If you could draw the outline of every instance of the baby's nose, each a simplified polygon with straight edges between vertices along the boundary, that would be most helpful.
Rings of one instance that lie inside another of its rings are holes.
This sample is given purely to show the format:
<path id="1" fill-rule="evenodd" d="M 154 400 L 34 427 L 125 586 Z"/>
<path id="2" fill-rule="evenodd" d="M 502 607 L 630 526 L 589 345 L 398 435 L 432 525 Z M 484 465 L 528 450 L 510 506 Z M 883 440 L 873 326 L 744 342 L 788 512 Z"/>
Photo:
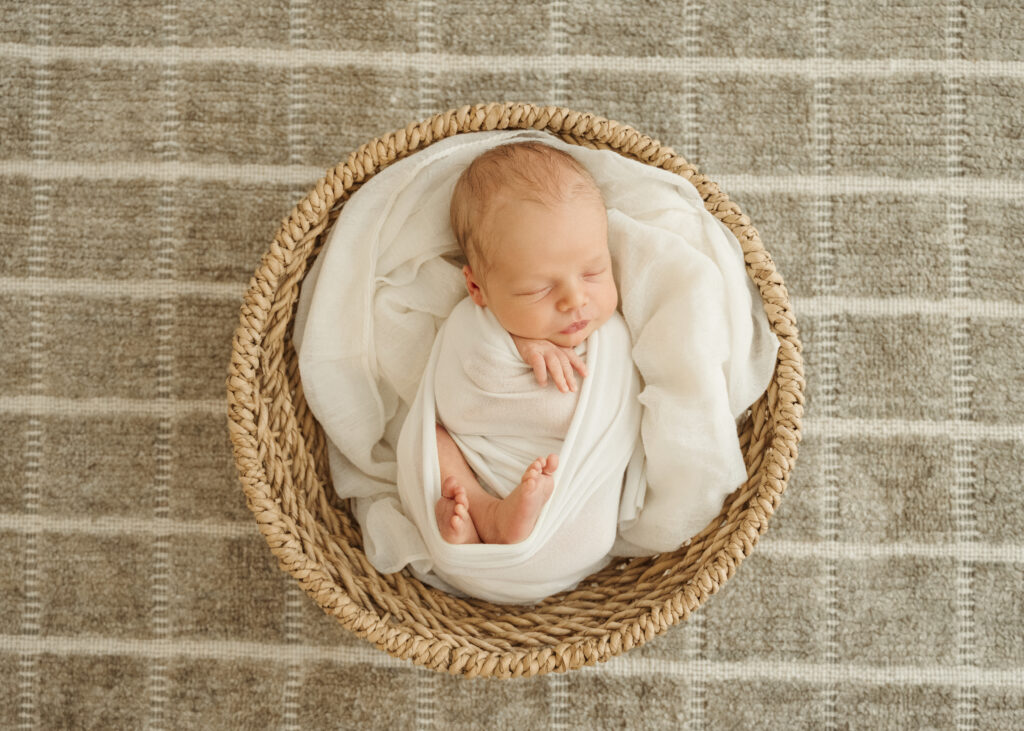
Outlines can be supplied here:
<path id="1" fill-rule="evenodd" d="M 583 287 L 573 287 L 567 288 L 562 298 L 561 303 L 564 311 L 567 311 L 579 308 L 586 304 L 586 296 Z"/>

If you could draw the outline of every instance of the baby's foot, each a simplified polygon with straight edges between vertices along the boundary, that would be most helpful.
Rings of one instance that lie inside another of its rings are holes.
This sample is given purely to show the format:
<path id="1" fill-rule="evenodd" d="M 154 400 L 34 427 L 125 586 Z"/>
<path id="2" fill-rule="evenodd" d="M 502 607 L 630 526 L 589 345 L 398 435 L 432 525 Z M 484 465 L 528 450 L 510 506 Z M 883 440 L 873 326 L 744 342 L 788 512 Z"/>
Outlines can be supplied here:
<path id="1" fill-rule="evenodd" d="M 435 515 L 440 533 L 443 539 L 450 543 L 456 544 L 479 543 L 480 539 L 468 511 L 468 501 L 464 488 L 457 484 L 456 480 L 452 475 L 443 481 L 441 490 L 442 496 L 435 505 Z"/>
<path id="2" fill-rule="evenodd" d="M 544 505 L 552 493 L 554 484 L 553 475 L 558 465 L 558 456 L 552 453 L 546 458 L 538 458 L 527 468 L 519 485 L 495 507 L 495 516 L 502 543 L 519 543 L 529 536 Z"/>

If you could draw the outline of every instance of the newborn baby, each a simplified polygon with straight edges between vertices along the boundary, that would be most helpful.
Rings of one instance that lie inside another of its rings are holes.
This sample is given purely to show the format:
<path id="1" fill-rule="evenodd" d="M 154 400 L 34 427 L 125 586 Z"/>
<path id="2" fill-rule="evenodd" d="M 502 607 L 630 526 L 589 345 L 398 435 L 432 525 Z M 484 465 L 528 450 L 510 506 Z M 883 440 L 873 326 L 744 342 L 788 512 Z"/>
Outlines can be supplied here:
<path id="1" fill-rule="evenodd" d="M 525 364 L 533 369 L 529 388 L 549 390 L 550 407 L 536 410 L 536 437 L 550 437 L 552 446 L 564 439 L 579 397 L 576 375 L 587 377 L 586 339 L 615 316 L 624 331 L 625 323 L 616 311 L 618 297 L 608 245 L 606 208 L 600 191 L 588 171 L 567 153 L 535 141 L 498 146 L 477 157 L 460 177 L 453 192 L 450 210 L 452 228 L 468 263 L 462 270 L 469 297 L 453 310 L 449 325 L 469 328 L 491 316 L 504 328 Z M 556 451 L 538 455 L 523 467 L 521 482 L 501 498 L 482 487 L 448 428 L 457 425 L 462 415 L 451 410 L 458 398 L 446 398 L 444 378 L 435 384 L 438 423 L 436 432 L 442 487 L 434 512 L 442 539 L 450 543 L 517 543 L 527 539 L 552 491 L 559 459 Z M 515 380 L 515 374 L 505 374 L 490 360 L 487 346 L 468 352 L 439 354 L 438 368 L 462 368 L 477 381 Z M 515 399 L 518 386 L 502 391 Z"/>

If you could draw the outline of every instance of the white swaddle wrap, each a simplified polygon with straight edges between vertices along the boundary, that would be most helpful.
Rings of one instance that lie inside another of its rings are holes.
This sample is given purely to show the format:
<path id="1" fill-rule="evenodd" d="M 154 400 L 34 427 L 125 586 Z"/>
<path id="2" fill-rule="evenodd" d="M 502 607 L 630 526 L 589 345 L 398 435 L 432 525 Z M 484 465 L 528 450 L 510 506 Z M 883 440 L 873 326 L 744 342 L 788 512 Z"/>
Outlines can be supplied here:
<path id="1" fill-rule="evenodd" d="M 398 447 L 398 486 L 404 510 L 417 526 L 433 559 L 432 571 L 450 585 L 466 593 L 494 601 L 532 602 L 571 586 L 606 563 L 617 532 L 624 473 L 635 454 L 634 469 L 628 471 L 627 489 L 632 495 L 642 489 L 642 446 L 640 435 L 639 377 L 632 361 L 629 331 L 618 312 L 576 349 L 584 356 L 588 372 L 576 393 L 560 393 L 550 379 L 546 387 L 537 385 L 532 368 L 523 362 L 511 338 L 488 309 L 479 307 L 467 297 L 455 307 L 438 336 L 417 395 L 400 436 Z M 540 455 L 559 454 L 559 466 L 554 475 L 554 488 L 527 540 L 514 544 L 451 545 L 440 538 L 433 507 L 442 494 L 434 425 L 436 416 L 440 418 L 483 486 L 502 498 L 518 485 L 527 466 Z"/>
<path id="2" fill-rule="evenodd" d="M 399 435 L 409 413 L 422 420 L 428 409 L 412 409 L 440 327 L 466 292 L 459 266 L 445 258 L 458 254 L 447 217 L 451 192 L 461 171 L 486 148 L 532 138 L 563 149 L 586 166 L 598 183 L 608 208 L 609 242 L 622 313 L 632 344 L 632 358 L 642 380 L 638 398 L 643 453 L 629 465 L 630 474 L 643 474 L 633 492 L 626 491 L 619 507 L 619 535 L 611 554 L 637 555 L 672 550 L 702 529 L 720 510 L 723 498 L 747 478 L 734 421 L 768 387 L 779 342 L 769 329 L 757 289 L 747 276 L 739 244 L 726 227 L 708 213 L 694 187 L 680 176 L 607 152 L 570 145 L 540 131 L 520 130 L 457 135 L 434 144 L 376 174 L 346 203 L 302 287 L 293 335 L 307 404 L 326 432 L 332 479 L 339 496 L 352 499 L 368 559 L 383 574 L 407 567 L 425 581 L 446 589 L 454 588 L 433 570 L 449 549 L 477 549 L 482 565 L 517 546 L 437 546 L 416 525 L 421 523 L 399 499 Z M 515 595 L 510 583 L 483 598 L 528 602 L 544 594 Z M 435 453 L 418 456 L 423 469 L 437 468 Z M 566 552 L 578 550 L 580 543 L 565 541 Z M 581 401 L 590 378 L 581 379 Z"/>

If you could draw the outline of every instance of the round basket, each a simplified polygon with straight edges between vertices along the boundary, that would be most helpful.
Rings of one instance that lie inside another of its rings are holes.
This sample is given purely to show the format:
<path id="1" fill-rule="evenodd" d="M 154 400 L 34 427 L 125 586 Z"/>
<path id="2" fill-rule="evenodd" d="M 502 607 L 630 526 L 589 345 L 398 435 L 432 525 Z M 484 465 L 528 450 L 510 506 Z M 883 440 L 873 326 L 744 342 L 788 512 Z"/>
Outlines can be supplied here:
<path id="1" fill-rule="evenodd" d="M 785 286 L 748 218 L 717 187 L 673 151 L 624 124 L 562 108 L 508 103 L 468 106 L 445 112 L 364 144 L 317 183 L 284 220 L 254 276 L 242 304 L 227 381 L 229 428 L 237 467 L 250 510 L 278 562 L 329 615 L 385 652 L 431 669 L 469 676 L 515 677 L 570 670 L 609 659 L 660 634 L 692 612 L 731 577 L 742 560 L 749 555 L 778 504 L 797 456 L 804 386 L 800 341 Z M 749 480 L 727 498 L 719 516 L 685 546 L 672 553 L 615 562 L 584 580 L 576 589 L 557 594 L 534 606 L 511 606 L 455 597 L 425 585 L 407 573 L 380 575 L 365 558 L 359 527 L 345 502 L 336 497 L 328 474 L 325 436 L 306 405 L 290 335 L 300 284 L 346 199 L 366 180 L 396 160 L 454 134 L 516 128 L 545 130 L 572 144 L 615 151 L 627 157 L 680 174 L 697 187 L 707 209 L 729 227 L 742 245 L 748 273 L 759 289 L 770 324 L 781 343 L 773 379 L 766 393 L 753 405 L 738 431 Z"/>

